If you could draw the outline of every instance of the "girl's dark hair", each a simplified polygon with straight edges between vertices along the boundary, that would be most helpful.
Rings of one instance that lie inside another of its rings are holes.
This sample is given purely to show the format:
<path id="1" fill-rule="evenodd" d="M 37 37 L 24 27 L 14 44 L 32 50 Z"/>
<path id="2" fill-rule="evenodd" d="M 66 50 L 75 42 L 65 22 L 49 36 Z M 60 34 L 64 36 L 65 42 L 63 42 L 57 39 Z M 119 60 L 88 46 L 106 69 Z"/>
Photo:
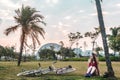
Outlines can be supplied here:
<path id="1" fill-rule="evenodd" d="M 96 58 L 96 54 L 92 53 L 93 59 L 97 64 Z"/>

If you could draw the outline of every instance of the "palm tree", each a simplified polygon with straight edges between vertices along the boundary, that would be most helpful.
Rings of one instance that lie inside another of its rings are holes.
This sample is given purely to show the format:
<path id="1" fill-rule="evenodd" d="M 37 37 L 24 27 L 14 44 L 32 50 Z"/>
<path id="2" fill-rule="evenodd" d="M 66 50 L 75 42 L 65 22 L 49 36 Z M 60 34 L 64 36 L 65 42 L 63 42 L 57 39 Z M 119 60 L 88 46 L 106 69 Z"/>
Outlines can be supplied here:
<path id="1" fill-rule="evenodd" d="M 22 7 L 23 8 L 16 10 L 15 11 L 16 15 L 17 14 L 14 18 L 17 23 L 17 25 L 11 27 L 6 29 L 5 32 L 6 35 L 9 35 L 10 33 L 15 31 L 16 30 L 20 27 L 21 31 L 20 44 L 21 42 L 20 47 L 20 51 L 18 60 L 18 64 L 16 65 L 20 66 L 22 55 L 22 51 L 23 53 L 24 46 L 28 46 L 27 39 L 28 41 L 28 38 L 32 40 L 32 42 L 34 49 L 36 48 L 36 44 L 40 45 L 39 36 L 40 34 L 44 39 L 44 34 L 45 32 L 43 28 L 42 29 L 40 25 L 37 24 L 40 23 L 41 23 L 45 25 L 45 22 L 43 20 L 44 17 L 42 15 L 38 14 L 35 8 L 31 8 L 30 6 L 25 6 L 25 8 L 23 4 Z"/>
<path id="2" fill-rule="evenodd" d="M 107 70 L 109 74 L 109 77 L 112 77 L 115 78 L 115 76 L 114 76 L 114 72 L 111 64 L 111 61 L 109 57 L 108 45 L 107 45 L 107 40 L 106 40 L 106 32 L 105 32 L 104 20 L 103 20 L 102 9 L 101 8 L 100 0 L 95 0 L 96 3 L 97 13 L 98 13 L 98 20 L 99 20 L 100 30 L 101 30 L 102 40 L 103 41 L 104 51 L 105 51 L 106 65 L 107 65 Z M 102 1 L 102 0 L 101 1 Z"/>
<path id="3" fill-rule="evenodd" d="M 109 47 L 114 51 L 114 55 L 115 57 L 115 52 L 120 50 L 119 47 L 120 45 L 119 44 L 118 37 L 120 37 L 119 34 L 120 36 L 119 30 L 120 32 L 120 27 L 114 27 L 109 29 L 113 32 L 112 33 L 111 35 L 107 35 L 108 37 L 109 43 Z"/>

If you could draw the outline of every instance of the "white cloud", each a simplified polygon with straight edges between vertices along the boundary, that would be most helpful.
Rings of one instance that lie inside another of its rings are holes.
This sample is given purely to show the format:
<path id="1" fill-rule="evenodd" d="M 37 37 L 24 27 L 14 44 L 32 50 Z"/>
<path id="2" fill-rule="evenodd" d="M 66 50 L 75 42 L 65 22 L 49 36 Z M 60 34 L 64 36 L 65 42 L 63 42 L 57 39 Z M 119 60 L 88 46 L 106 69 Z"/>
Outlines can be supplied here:
<path id="1" fill-rule="evenodd" d="M 89 15 L 94 16 L 98 15 L 96 14 L 98 13 L 92 13 Z"/>
<path id="2" fill-rule="evenodd" d="M 66 16 L 63 18 L 67 20 L 71 19 L 71 16 Z"/>
<path id="3" fill-rule="evenodd" d="M 56 25 L 51 25 L 51 27 L 56 28 L 58 26 Z"/>
<path id="4" fill-rule="evenodd" d="M 61 22 L 58 23 L 59 26 L 63 26 L 63 23 Z"/>
<path id="5" fill-rule="evenodd" d="M 105 15 L 109 15 L 109 12 L 105 11 L 103 11 L 104 16 Z"/>
<path id="6" fill-rule="evenodd" d="M 120 13 L 120 11 L 114 11 L 116 12 L 112 12 L 111 15 L 119 15 Z"/>
<path id="7" fill-rule="evenodd" d="M 24 2 L 30 1 L 28 0 L 21 0 Z"/>
<path id="8" fill-rule="evenodd" d="M 69 31 L 68 30 L 64 30 L 61 32 L 65 35 L 69 33 Z"/>
<path id="9" fill-rule="evenodd" d="M 74 24 L 75 23 L 79 20 L 73 20 Z"/>
<path id="10" fill-rule="evenodd" d="M 71 26 L 72 25 L 66 24 L 65 24 L 62 22 L 58 22 L 58 26 L 61 26 L 62 28 Z"/>
<path id="11" fill-rule="evenodd" d="M 102 15 L 109 15 L 110 13 L 106 11 L 101 12 L 104 14 Z M 92 16 L 96 16 L 97 14 L 97 12 L 90 14 Z"/>
<path id="12" fill-rule="evenodd" d="M 81 13 L 86 12 L 84 10 L 80 10 L 79 13 Z"/>
<path id="13" fill-rule="evenodd" d="M 16 7 L 20 7 L 20 6 L 17 2 L 16 4 L 11 0 L 0 0 L 0 5 L 1 3 L 0 8 L 0 15 L 1 19 L 6 20 L 13 20 L 14 10 L 18 8 Z"/>
<path id="14" fill-rule="evenodd" d="M 115 5 L 119 7 L 120 7 L 120 3 L 119 3 L 117 4 Z"/>
<path id="15" fill-rule="evenodd" d="M 50 0 L 55 4 L 59 3 L 58 2 L 58 0 Z"/>
<path id="16" fill-rule="evenodd" d="M 0 13 L 1 19 L 7 20 L 8 19 L 13 20 L 13 17 L 11 15 L 11 11 L 9 10 L 4 10 L 0 9 Z"/>
<path id="17" fill-rule="evenodd" d="M 1 7 L 2 5 L 4 8 L 8 8 L 11 9 L 9 8 L 15 9 L 17 5 L 17 7 L 20 5 L 16 4 L 15 4 L 11 1 L 13 0 L 0 0 Z"/>
<path id="18" fill-rule="evenodd" d="M 64 24 L 63 22 L 59 21 L 57 25 L 52 25 L 51 27 L 55 29 L 56 31 L 53 33 L 57 35 L 54 36 L 58 35 L 62 37 L 67 35 L 69 32 L 68 26 L 69 27 L 71 26 L 68 24 Z M 57 33 L 60 32 L 59 34 Z"/>
<path id="19" fill-rule="evenodd" d="M 46 2 L 49 6 L 53 7 L 55 5 L 60 1 L 58 0 L 46 0 Z"/>

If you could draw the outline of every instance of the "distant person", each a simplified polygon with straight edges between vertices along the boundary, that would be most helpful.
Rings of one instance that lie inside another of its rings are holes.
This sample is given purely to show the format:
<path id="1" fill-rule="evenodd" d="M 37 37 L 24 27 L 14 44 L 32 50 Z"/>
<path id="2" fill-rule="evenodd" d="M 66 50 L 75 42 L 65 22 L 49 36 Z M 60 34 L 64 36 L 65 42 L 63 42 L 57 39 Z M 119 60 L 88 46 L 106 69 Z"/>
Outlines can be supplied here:
<path id="1" fill-rule="evenodd" d="M 88 67 L 87 71 L 85 75 L 85 77 L 89 77 L 99 75 L 99 74 L 98 61 L 96 57 L 96 54 L 94 53 L 92 53 L 92 57 L 91 55 L 88 61 Z"/>

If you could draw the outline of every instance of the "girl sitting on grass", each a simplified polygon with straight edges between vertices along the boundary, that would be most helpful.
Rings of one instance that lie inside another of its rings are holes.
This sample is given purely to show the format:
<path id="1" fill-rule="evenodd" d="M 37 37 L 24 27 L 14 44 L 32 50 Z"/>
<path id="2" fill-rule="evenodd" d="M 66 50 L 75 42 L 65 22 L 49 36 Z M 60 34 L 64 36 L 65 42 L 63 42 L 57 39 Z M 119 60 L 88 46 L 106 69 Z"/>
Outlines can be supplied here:
<path id="1" fill-rule="evenodd" d="M 94 53 L 92 53 L 92 55 L 88 61 L 88 67 L 85 77 L 89 77 L 97 75 L 99 75 L 98 62 L 96 58 L 96 54 Z"/>

